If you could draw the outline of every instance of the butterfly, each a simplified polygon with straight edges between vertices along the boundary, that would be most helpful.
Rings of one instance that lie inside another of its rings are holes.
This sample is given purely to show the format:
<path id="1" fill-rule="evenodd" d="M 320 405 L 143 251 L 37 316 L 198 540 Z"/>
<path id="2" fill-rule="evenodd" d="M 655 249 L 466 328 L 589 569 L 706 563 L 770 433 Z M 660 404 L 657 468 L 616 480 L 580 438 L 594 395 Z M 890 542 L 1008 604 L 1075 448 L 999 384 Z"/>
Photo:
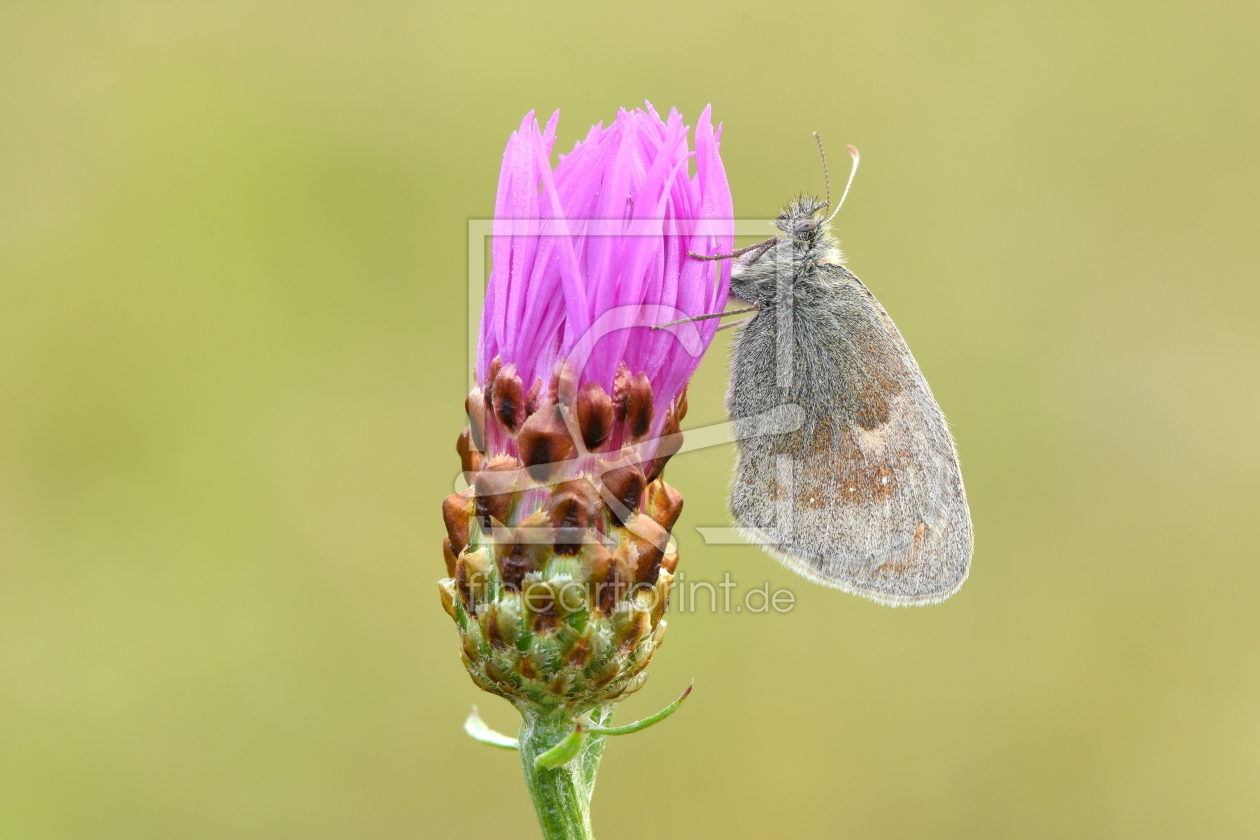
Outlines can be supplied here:
<path id="1" fill-rule="evenodd" d="M 735 431 L 738 453 L 729 505 L 738 530 L 792 570 L 813 581 L 892 606 L 932 604 L 957 592 L 968 575 L 973 547 L 973 531 L 955 446 L 942 412 L 899 330 L 868 288 L 845 267 L 843 254 L 823 215 L 831 202 L 803 194 L 789 203 L 775 222 L 780 234 L 752 247 L 706 259 L 734 258 L 730 292 L 749 303 L 754 316 L 737 326 L 726 406 Z M 804 420 L 795 431 L 767 435 L 760 431 L 758 417 L 779 406 L 798 406 Z M 856 173 L 858 152 L 849 146 Z"/>

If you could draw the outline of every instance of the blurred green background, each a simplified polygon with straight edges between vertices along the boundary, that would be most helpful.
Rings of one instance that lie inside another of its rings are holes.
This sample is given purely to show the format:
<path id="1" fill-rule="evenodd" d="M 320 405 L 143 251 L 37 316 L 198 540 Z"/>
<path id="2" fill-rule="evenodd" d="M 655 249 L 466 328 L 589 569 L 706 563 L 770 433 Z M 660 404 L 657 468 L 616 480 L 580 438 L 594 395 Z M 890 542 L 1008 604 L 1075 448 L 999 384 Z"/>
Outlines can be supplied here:
<path id="1" fill-rule="evenodd" d="M 513 730 L 514 711 L 475 689 L 459 665 L 454 627 L 439 605 L 441 500 L 452 487 L 465 384 L 467 220 L 491 214 L 502 146 L 526 110 L 562 108 L 561 146 L 644 98 L 693 119 L 712 102 L 739 216 L 766 216 L 793 193 L 821 186 L 813 129 L 831 142 L 833 170 L 845 171 L 844 143 L 860 146 L 865 164 L 837 225 L 853 266 L 897 320 L 955 428 L 978 536 L 971 581 L 942 607 L 895 611 L 798 581 L 753 547 L 705 547 L 693 527 L 723 524 L 730 447 L 679 456 L 669 473 L 688 501 L 678 535 L 688 575 L 792 588 L 799 600 L 790 615 L 676 615 L 648 686 L 622 708 L 625 722 L 658 709 L 694 677 L 693 699 L 666 725 L 610 744 L 594 803 L 599 837 L 1125 838 L 1260 837 L 1260 565 L 1254 536 L 1260 495 L 1260 271 L 1260 7 L 1253 3 L 555 4 L 4 2 L 0 7 L 0 836 L 7 838 L 535 838 L 536 828 L 515 756 L 472 743 L 459 726 L 473 702 L 497 728 Z M 691 424 L 721 420 L 727 333 L 693 381 Z"/>

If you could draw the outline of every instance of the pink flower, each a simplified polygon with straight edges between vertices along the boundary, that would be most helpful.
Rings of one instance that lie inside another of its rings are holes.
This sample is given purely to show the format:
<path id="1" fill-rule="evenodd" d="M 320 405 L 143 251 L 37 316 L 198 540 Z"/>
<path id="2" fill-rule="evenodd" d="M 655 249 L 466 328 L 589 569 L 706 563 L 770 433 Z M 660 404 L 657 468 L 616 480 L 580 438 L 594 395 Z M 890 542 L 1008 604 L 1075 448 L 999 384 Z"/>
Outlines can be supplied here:
<path id="1" fill-rule="evenodd" d="M 481 328 L 474 388 L 466 402 L 469 422 L 456 443 L 470 487 L 444 501 L 446 579 L 440 582 L 443 604 L 460 629 L 465 666 L 478 686 L 513 701 L 529 720 L 561 710 L 570 716 L 610 705 L 640 687 L 666 626 L 663 616 L 679 555 L 669 536 L 682 511 L 682 496 L 662 478 L 666 462 L 681 447 L 686 385 L 718 327 L 713 319 L 652 330 L 666 322 L 723 310 L 728 290 L 730 262 L 696 260 L 687 253 L 730 253 L 733 227 L 731 199 L 707 108 L 700 117 L 693 154 L 681 116 L 672 111 L 665 122 L 648 105 L 648 111 L 621 112 L 611 127 L 596 126 L 553 170 L 550 161 L 557 116 L 541 132 L 531 113 L 508 141 L 500 178 L 493 233 L 493 266 Z"/>
<path id="2" fill-rule="evenodd" d="M 728 253 L 732 247 L 731 198 L 708 108 L 702 112 L 695 134 L 696 152 L 688 151 L 687 128 L 675 110 L 663 122 L 649 103 L 647 110 L 621 111 L 611 126 L 596 125 L 553 170 L 549 162 L 559 112 L 540 130 L 532 111 L 507 141 L 496 201 L 491 275 L 481 327 L 476 370 L 478 382 L 485 388 L 501 368 L 512 366 L 527 395 L 533 387 L 543 397 L 550 379 L 565 359 L 573 367 L 578 387 L 597 382 L 605 394 L 616 394 L 618 375 L 645 378 L 655 408 L 665 409 L 679 397 L 718 327 L 715 319 L 665 331 L 650 327 L 689 316 L 722 311 L 728 294 L 730 261 L 707 262 L 688 257 L 687 253 Z M 516 446 L 491 431 L 487 452 L 518 455 Z M 667 422 L 667 411 L 654 410 L 650 432 L 659 435 Z M 687 167 L 694 156 L 695 175 Z"/>

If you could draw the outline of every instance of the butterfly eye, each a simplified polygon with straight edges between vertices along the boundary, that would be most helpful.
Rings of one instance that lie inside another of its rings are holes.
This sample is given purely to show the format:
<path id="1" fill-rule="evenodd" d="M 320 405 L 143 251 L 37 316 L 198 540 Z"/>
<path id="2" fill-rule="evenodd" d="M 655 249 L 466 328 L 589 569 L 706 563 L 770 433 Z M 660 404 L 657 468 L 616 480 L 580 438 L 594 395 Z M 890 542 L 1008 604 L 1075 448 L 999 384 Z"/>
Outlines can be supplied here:
<path id="1" fill-rule="evenodd" d="M 808 218 L 797 221 L 794 226 L 793 230 L 795 234 L 800 234 L 815 230 L 817 227 L 817 221 Z"/>

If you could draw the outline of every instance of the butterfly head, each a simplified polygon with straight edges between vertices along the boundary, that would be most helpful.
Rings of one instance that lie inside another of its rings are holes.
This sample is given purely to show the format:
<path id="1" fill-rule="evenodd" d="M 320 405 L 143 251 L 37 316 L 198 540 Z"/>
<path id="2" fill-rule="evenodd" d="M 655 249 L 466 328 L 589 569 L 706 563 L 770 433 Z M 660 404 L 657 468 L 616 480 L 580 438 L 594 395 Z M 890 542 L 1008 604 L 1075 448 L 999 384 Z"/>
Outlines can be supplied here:
<path id="1" fill-rule="evenodd" d="M 784 233 L 784 238 L 806 248 L 812 247 L 822 238 L 828 236 L 827 225 L 823 213 L 829 206 L 828 202 L 809 195 L 801 195 L 788 204 L 776 220 L 775 224 Z"/>

